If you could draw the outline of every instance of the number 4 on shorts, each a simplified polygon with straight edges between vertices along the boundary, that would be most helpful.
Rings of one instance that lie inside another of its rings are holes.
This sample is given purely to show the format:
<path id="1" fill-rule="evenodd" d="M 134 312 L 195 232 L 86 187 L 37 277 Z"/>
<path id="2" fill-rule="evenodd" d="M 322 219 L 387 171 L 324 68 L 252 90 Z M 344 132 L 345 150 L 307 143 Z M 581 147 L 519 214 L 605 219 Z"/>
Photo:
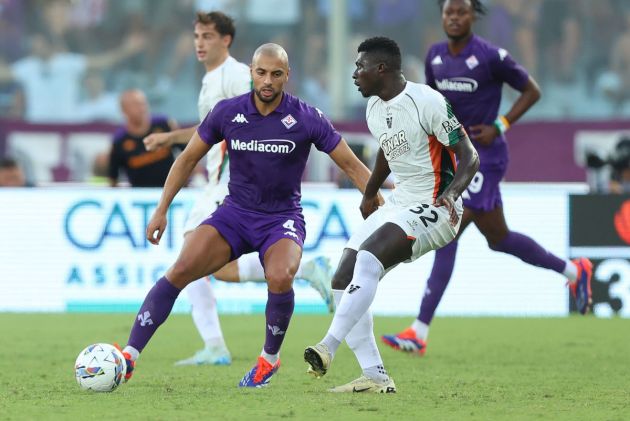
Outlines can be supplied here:
<path id="1" fill-rule="evenodd" d="M 283 228 L 290 230 L 295 233 L 296 229 L 294 226 L 294 221 L 295 220 L 289 219 L 283 224 Z"/>

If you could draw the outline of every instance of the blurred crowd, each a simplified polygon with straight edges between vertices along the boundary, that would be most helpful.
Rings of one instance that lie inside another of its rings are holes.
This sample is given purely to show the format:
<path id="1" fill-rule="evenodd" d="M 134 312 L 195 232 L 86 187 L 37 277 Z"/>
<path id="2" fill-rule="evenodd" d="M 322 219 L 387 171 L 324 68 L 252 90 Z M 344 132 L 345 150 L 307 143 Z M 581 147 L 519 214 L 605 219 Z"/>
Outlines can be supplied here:
<path id="1" fill-rule="evenodd" d="M 193 55 L 192 22 L 196 10 L 222 10 L 236 18 L 237 32 L 231 54 L 247 63 L 254 49 L 263 42 L 278 42 L 289 51 L 292 69 L 290 92 L 300 95 L 326 112 L 331 109 L 327 62 L 329 20 L 332 0 L 176 0 L 156 2 L 151 0 L 0 0 L 0 112 L 2 116 L 36 122 L 122 121 L 118 100 L 119 92 L 135 87 L 146 92 L 152 109 L 182 121 L 196 121 L 196 100 L 203 69 Z M 477 25 L 479 33 L 509 50 L 543 86 L 543 100 L 526 116 L 531 119 L 603 119 L 630 115 L 630 2 L 626 0 L 486 0 L 489 12 Z M 397 39 L 403 50 L 405 73 L 410 80 L 423 81 L 424 57 L 429 45 L 444 38 L 437 0 L 347 0 L 347 73 L 338 76 L 347 80 L 345 119 L 361 119 L 365 100 L 353 89 L 350 78 L 359 40 L 378 33 Z"/>

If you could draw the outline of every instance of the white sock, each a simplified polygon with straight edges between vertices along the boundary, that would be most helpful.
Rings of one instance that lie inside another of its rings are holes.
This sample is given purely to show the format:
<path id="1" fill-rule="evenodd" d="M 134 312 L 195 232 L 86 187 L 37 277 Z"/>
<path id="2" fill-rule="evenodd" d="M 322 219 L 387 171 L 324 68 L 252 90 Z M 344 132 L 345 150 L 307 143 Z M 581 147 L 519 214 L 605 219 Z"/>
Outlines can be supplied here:
<path id="1" fill-rule="evenodd" d="M 204 279 L 199 279 L 189 284 L 185 289 L 192 306 L 192 317 L 199 333 L 207 347 L 225 347 L 223 336 L 218 316 L 216 304 L 216 300 L 209 282 Z"/>
<path id="2" fill-rule="evenodd" d="M 272 365 L 275 365 L 276 363 L 279 359 L 279 353 L 273 354 L 269 354 L 265 352 L 264 347 L 261 353 L 261 354 L 262 355 L 264 359 Z"/>
<path id="3" fill-rule="evenodd" d="M 140 354 L 138 350 L 133 347 L 127 345 L 123 350 L 123 352 L 125 352 L 129 353 L 130 356 L 132 361 L 136 361 Z"/>
<path id="4" fill-rule="evenodd" d="M 389 376 L 383 365 L 376 365 L 371 367 L 363 369 L 363 375 L 368 378 L 373 380 L 379 383 L 385 383 L 389 381 Z"/>
<path id="5" fill-rule="evenodd" d="M 415 319 L 411 326 L 414 330 L 416 332 L 416 336 L 418 339 L 427 340 L 429 331 L 429 325 L 426 324 L 422 322 L 417 319 Z"/>
<path id="6" fill-rule="evenodd" d="M 379 352 L 373 332 L 373 318 L 370 310 L 368 309 L 348 334 L 345 339 L 348 345 L 354 353 L 358 361 L 360 366 L 364 371 L 371 368 L 383 365 L 382 359 Z M 344 290 L 332 290 L 333 295 L 336 307 L 339 306 Z"/>
<path id="7" fill-rule="evenodd" d="M 575 282 L 577 279 L 578 273 L 578 269 L 576 265 L 572 261 L 568 260 L 567 259 L 565 268 L 563 272 L 563 273 L 567 278 L 570 282 Z"/>
<path id="8" fill-rule="evenodd" d="M 345 340 L 348 334 L 361 318 L 368 310 L 375 296 L 380 278 L 384 271 L 383 265 L 374 255 L 369 252 L 364 250 L 360 250 L 357 255 L 352 281 L 345 290 L 337 307 L 333 320 L 327 333 L 339 341 Z"/>
<path id="9" fill-rule="evenodd" d="M 238 273 L 240 282 L 266 282 L 264 270 L 257 253 L 250 253 L 243 255 L 237 259 Z"/>

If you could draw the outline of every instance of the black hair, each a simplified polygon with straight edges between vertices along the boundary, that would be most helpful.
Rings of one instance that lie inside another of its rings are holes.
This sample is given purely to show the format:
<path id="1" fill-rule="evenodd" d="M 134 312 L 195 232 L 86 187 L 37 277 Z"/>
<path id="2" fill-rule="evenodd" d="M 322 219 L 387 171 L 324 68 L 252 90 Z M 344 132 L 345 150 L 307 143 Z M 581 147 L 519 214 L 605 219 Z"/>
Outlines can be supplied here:
<path id="1" fill-rule="evenodd" d="M 19 167 L 19 166 L 18 162 L 14 159 L 10 157 L 3 157 L 5 158 L 0 158 L 0 169 L 5 169 Z"/>
<path id="2" fill-rule="evenodd" d="M 400 71 L 402 61 L 400 48 L 394 40 L 386 37 L 373 37 L 363 41 L 357 48 L 357 52 L 363 52 L 367 53 L 378 54 L 390 70 Z"/>
<path id="3" fill-rule="evenodd" d="M 222 36 L 230 35 L 232 40 L 230 43 L 231 44 L 235 37 L 236 29 L 234 24 L 234 20 L 229 16 L 222 12 L 218 11 L 213 11 L 208 13 L 204 12 L 197 12 L 196 17 L 195 24 L 198 23 L 205 25 L 214 24 L 216 31 Z"/>
<path id="4" fill-rule="evenodd" d="M 469 0 L 476 15 L 481 16 L 486 15 L 487 11 L 487 9 L 485 5 L 480 1 L 482 0 Z M 446 0 L 438 0 L 438 4 L 441 12 L 443 10 Z"/>

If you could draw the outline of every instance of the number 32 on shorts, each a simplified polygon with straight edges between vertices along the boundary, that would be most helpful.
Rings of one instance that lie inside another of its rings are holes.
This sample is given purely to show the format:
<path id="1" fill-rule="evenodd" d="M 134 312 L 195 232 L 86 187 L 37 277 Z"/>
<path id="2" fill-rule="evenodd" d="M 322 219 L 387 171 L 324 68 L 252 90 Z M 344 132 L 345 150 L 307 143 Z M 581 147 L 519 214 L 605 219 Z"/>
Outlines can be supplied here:
<path id="1" fill-rule="evenodd" d="M 423 204 L 414 208 L 410 208 L 409 211 L 419 216 L 420 221 L 424 224 L 425 228 L 428 228 L 428 223 L 435 223 L 438 219 L 438 215 L 436 211 L 432 209 L 425 213 L 425 209 L 429 209 L 427 208 L 431 207 L 427 204 Z"/>

